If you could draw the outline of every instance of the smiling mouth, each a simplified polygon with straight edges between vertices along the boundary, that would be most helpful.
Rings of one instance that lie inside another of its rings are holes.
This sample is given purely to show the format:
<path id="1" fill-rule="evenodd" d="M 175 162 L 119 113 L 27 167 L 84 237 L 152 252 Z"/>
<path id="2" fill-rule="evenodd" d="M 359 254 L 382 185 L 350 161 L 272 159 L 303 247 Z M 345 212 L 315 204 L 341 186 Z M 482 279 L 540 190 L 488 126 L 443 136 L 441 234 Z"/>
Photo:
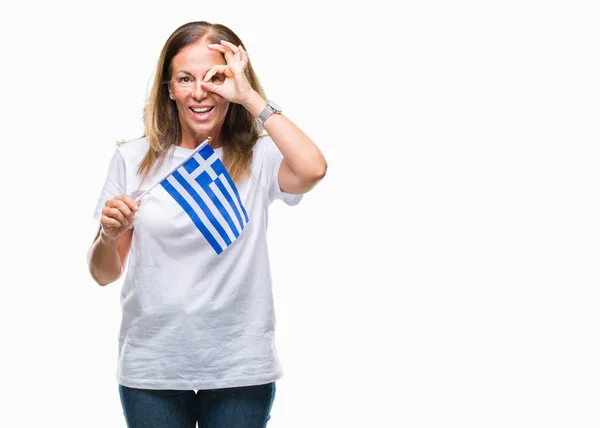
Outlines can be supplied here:
<path id="1" fill-rule="evenodd" d="M 191 107 L 189 108 L 193 111 L 192 112 L 200 114 L 202 113 L 206 113 L 213 110 L 214 109 L 214 105 L 213 107 L 199 108 Z"/>

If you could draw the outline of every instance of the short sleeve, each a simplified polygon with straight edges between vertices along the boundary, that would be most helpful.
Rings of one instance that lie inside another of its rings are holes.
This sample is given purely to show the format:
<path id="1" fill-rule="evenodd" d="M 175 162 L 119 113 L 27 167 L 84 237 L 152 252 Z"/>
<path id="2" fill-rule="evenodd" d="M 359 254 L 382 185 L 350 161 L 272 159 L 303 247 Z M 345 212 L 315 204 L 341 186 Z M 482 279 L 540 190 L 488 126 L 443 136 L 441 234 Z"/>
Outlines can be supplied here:
<path id="1" fill-rule="evenodd" d="M 263 168 L 267 182 L 266 184 L 269 190 L 269 202 L 272 202 L 276 199 L 283 200 L 287 205 L 292 206 L 297 205 L 301 200 L 303 196 L 302 194 L 292 194 L 281 191 L 279 180 L 279 169 L 283 160 L 283 155 L 270 137 L 264 138 L 263 144 L 265 144 L 265 155 L 263 163 Z"/>
<path id="2" fill-rule="evenodd" d="M 115 197 L 126 193 L 126 175 L 125 164 L 119 149 L 117 148 L 111 158 L 106 179 L 96 206 L 94 213 L 93 218 L 99 221 L 102 216 L 101 212 L 104 207 L 106 201 Z"/>

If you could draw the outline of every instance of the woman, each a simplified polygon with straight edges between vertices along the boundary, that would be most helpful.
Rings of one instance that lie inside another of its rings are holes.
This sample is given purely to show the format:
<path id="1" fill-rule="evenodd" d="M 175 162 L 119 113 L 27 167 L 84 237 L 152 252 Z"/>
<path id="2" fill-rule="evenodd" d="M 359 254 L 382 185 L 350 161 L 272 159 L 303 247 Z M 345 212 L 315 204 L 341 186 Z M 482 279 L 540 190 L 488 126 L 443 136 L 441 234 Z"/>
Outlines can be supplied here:
<path id="1" fill-rule="evenodd" d="M 129 427 L 194 427 L 197 420 L 202 427 L 265 427 L 275 394 L 275 381 L 282 376 L 274 343 L 274 316 L 266 236 L 268 205 L 277 198 L 293 206 L 324 177 L 328 165 L 318 147 L 278 109 L 275 103 L 266 100 L 241 41 L 227 26 L 194 21 L 178 28 L 165 43 L 159 59 L 152 91 L 144 112 L 145 137 L 119 146 L 113 156 L 95 215 L 102 224 L 87 256 L 91 275 L 100 286 L 119 279 L 129 261 L 121 297 L 123 315 L 120 333 L 117 378 L 125 417 Z M 164 186 L 152 187 L 193 153 L 205 140 L 225 167 L 249 221 L 218 253 L 191 214 Z M 140 201 L 130 195 L 152 188 Z M 262 125 L 268 135 L 260 135 Z"/>

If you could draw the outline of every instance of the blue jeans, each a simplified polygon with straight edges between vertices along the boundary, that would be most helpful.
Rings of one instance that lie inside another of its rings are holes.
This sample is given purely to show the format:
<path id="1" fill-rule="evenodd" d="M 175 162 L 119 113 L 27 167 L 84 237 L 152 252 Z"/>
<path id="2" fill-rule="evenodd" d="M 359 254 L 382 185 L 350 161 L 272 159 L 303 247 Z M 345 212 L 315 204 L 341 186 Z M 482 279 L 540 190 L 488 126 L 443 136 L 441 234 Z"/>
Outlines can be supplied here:
<path id="1" fill-rule="evenodd" d="M 195 428 L 197 421 L 200 428 L 264 428 L 269 420 L 276 389 L 274 383 L 252 386 L 195 391 L 191 390 L 156 390 L 131 388 L 119 384 L 119 391 L 123 410 L 128 428 Z"/>

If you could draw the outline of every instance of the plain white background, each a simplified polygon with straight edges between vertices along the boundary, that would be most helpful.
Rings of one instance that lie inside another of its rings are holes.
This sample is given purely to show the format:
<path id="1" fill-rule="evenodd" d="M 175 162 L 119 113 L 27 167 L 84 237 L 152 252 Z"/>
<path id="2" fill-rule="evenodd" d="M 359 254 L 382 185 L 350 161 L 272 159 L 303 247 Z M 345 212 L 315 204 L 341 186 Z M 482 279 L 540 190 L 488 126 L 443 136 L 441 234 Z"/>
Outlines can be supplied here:
<path id="1" fill-rule="evenodd" d="M 171 32 L 186 21 L 203 20 L 226 24 L 242 38 L 268 96 L 318 143 L 329 163 L 328 176 L 295 208 L 273 203 L 269 227 L 277 322 L 277 341 L 285 376 L 280 382 L 269 427 L 474 427 L 597 427 L 600 423 L 599 274 L 600 241 L 598 188 L 600 79 L 598 14 L 591 1 L 403 2 L 393 4 L 377 0 L 365 2 L 115 2 L 31 2 L 1 10 L 2 196 L 0 243 L 2 252 L 1 349 L 2 408 L 0 426 L 124 427 L 115 376 L 121 281 L 101 289 L 87 273 L 86 253 L 98 226 L 91 217 L 116 140 L 142 135 L 142 109 L 161 47 Z"/>

